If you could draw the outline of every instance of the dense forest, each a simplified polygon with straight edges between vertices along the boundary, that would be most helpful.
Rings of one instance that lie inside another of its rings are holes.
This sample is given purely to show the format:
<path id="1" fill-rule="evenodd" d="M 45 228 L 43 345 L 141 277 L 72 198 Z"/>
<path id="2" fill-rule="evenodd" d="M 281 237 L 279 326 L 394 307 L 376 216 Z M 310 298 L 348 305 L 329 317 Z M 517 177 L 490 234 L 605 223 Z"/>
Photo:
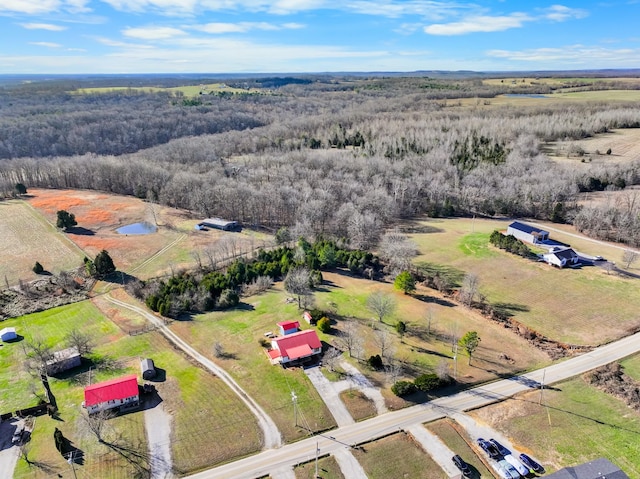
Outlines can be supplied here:
<path id="1" fill-rule="evenodd" d="M 366 249 L 376 243 L 383 226 L 419 214 L 446 216 L 463 214 L 520 216 L 576 222 L 577 227 L 601 237 L 640 244 L 640 200 L 624 207 L 579 208 L 579 192 L 608 189 L 622 189 L 640 183 L 640 161 L 579 169 L 547 158 L 543 146 L 555 140 L 578 140 L 613 129 L 640 127 L 640 110 L 637 103 L 572 103 L 567 106 L 552 102 L 521 108 L 502 106 L 485 108 L 498 93 L 547 93 L 549 85 L 487 86 L 477 79 L 389 78 L 319 78 L 312 80 L 276 79 L 252 80 L 252 86 L 269 85 L 262 92 L 227 95 L 201 95 L 191 99 L 171 92 L 144 93 L 131 89 L 80 95 L 61 83 L 6 86 L 0 89 L 0 194 L 11 196 L 17 182 L 31 187 L 86 188 L 136 196 L 206 216 L 218 216 L 239 221 L 248 226 L 271 228 L 289 226 L 294 235 L 347 238 L 353 247 Z"/>

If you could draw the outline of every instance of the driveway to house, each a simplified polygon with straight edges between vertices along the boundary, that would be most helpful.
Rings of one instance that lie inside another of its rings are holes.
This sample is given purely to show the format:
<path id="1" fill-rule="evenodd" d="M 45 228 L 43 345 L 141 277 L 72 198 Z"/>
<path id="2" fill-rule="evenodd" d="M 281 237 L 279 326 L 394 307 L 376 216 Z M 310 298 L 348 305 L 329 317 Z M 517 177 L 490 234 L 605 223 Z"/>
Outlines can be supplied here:
<path id="1" fill-rule="evenodd" d="M 144 406 L 144 416 L 150 459 L 151 479 L 170 479 L 175 477 L 172 471 L 173 467 L 171 452 L 171 415 L 166 412 L 158 395 L 154 392 L 152 396 L 145 399 Z"/>
<path id="2" fill-rule="evenodd" d="M 277 448 L 282 446 L 282 437 L 275 423 L 266 413 L 235 381 L 226 371 L 197 351 L 167 327 L 164 322 L 143 308 L 133 305 L 127 303 L 112 297 L 107 294 L 104 298 L 112 303 L 135 312 L 141 315 L 151 322 L 168 340 L 198 362 L 206 369 L 219 377 L 231 390 L 235 392 L 244 403 L 255 416 L 263 433 L 264 442 L 263 447 L 267 449 Z"/>
<path id="3" fill-rule="evenodd" d="M 383 414 L 367 420 L 335 429 L 330 432 L 331 436 L 318 435 L 287 445 L 276 450 L 271 450 L 189 476 L 189 479 L 251 479 L 268 476 L 270 472 L 284 466 L 297 464 L 308 460 L 309 454 L 314 452 L 317 444 L 324 453 L 335 454 L 338 449 L 354 446 L 410 427 L 464 411 L 475 409 L 489 404 L 506 400 L 518 393 L 538 388 L 542 385 L 558 382 L 631 355 L 640 351 L 640 332 L 579 356 L 527 374 L 497 381 L 461 392 L 451 396 L 439 398 L 430 402 Z"/>
<path id="4" fill-rule="evenodd" d="M 351 424 L 355 422 L 342 401 L 339 396 L 340 390 L 335 387 L 335 383 L 328 380 L 322 373 L 319 366 L 313 366 L 315 367 L 305 368 L 304 371 L 327 406 L 336 421 L 338 427 L 340 427 Z"/>
<path id="5" fill-rule="evenodd" d="M 19 457 L 19 448 L 12 443 L 13 434 L 19 421 L 15 419 L 4 421 L 0 421 L 0 477 L 5 478 L 11 478 Z"/>
<path id="6" fill-rule="evenodd" d="M 374 386 L 356 367 L 346 361 L 342 361 L 340 364 L 349 376 L 347 380 L 341 382 L 346 382 L 348 387 L 354 387 L 361 391 L 370 399 L 374 402 L 378 414 L 382 414 L 388 412 L 384 399 L 379 389 Z"/>

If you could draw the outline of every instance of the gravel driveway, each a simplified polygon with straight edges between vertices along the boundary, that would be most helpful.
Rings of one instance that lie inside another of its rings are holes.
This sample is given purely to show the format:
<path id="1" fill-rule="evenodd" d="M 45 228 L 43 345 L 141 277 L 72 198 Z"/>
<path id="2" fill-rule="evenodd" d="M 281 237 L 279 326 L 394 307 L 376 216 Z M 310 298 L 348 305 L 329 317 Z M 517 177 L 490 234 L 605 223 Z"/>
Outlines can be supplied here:
<path id="1" fill-rule="evenodd" d="M 169 479 L 174 477 L 172 470 L 171 441 L 171 423 L 172 417 L 164 409 L 163 405 L 158 396 L 154 394 L 154 398 L 147 399 L 144 412 L 145 426 L 147 435 L 150 458 L 151 474 L 151 479 Z"/>
<path id="2" fill-rule="evenodd" d="M 13 472 L 19 456 L 19 448 L 12 444 L 12 437 L 17 425 L 19 421 L 15 419 L 0 422 L 0 477 L 5 478 L 13 477 Z"/>

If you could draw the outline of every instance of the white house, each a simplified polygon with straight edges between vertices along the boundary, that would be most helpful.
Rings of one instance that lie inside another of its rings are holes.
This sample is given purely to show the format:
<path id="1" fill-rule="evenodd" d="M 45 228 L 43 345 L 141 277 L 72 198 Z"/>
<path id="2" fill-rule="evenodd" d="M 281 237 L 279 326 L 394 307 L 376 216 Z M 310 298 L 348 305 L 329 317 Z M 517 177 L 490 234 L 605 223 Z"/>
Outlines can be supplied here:
<path id="1" fill-rule="evenodd" d="M 562 268 L 566 266 L 574 265 L 579 263 L 579 258 L 576 252 L 572 248 L 568 247 L 562 248 L 556 248 L 552 249 L 547 253 L 543 254 L 543 259 L 549 264 Z"/>
<path id="2" fill-rule="evenodd" d="M 507 231 L 507 235 L 513 236 L 522 241 L 532 244 L 542 243 L 549 239 L 549 233 L 536 227 L 515 221 L 508 226 Z"/>
<path id="3" fill-rule="evenodd" d="M 322 353 L 322 344 L 314 329 L 300 331 L 273 339 L 271 344 L 273 348 L 267 352 L 272 364 L 277 364 L 288 365 L 299 364 L 309 359 Z"/>
<path id="4" fill-rule="evenodd" d="M 4 342 L 5 342 L 17 339 L 17 335 L 15 327 L 6 327 L 1 330 L 0 331 L 0 339 Z"/>

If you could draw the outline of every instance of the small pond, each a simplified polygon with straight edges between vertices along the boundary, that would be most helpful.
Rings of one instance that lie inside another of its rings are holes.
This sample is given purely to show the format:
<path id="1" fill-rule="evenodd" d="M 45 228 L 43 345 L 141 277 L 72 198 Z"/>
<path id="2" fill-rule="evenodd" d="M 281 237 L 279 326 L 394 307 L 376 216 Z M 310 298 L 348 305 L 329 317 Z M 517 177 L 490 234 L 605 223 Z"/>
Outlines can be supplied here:
<path id="1" fill-rule="evenodd" d="M 137 223 L 126 225 L 117 229 L 117 233 L 122 234 L 129 235 L 143 235 L 153 233 L 157 231 L 157 227 L 151 223 L 145 222 Z"/>

